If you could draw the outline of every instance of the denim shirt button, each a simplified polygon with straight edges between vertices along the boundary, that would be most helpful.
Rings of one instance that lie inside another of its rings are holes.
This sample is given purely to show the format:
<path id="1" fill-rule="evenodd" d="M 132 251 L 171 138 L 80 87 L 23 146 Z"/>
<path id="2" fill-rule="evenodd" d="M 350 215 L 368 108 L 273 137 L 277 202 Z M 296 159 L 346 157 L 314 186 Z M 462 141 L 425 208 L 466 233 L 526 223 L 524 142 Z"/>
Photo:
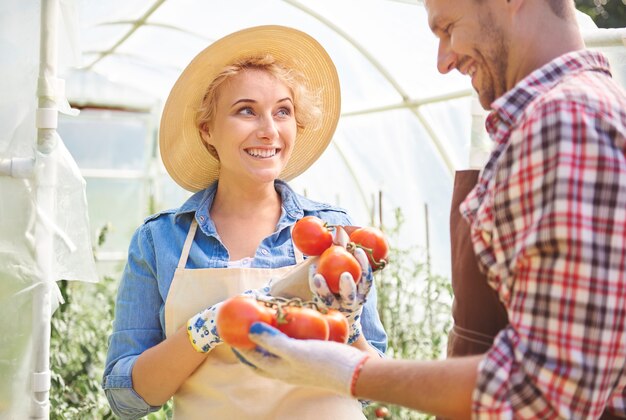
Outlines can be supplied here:
<path id="1" fill-rule="evenodd" d="M 200 222 L 204 222 L 205 221 L 205 217 L 204 216 L 200 216 L 199 218 Z"/>
<path id="2" fill-rule="evenodd" d="M 269 252 L 267 249 L 262 249 L 261 251 L 261 255 L 262 254 L 266 256 L 270 253 Z"/>

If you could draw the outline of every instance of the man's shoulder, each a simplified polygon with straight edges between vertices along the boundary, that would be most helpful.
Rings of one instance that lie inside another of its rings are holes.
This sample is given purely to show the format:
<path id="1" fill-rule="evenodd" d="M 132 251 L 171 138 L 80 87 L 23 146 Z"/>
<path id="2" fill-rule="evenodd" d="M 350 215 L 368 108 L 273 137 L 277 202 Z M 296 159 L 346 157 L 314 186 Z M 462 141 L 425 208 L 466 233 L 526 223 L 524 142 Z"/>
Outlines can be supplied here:
<path id="1" fill-rule="evenodd" d="M 534 115 L 539 112 L 549 117 L 551 113 L 576 112 L 584 112 L 591 115 L 607 117 L 626 123 L 626 92 L 617 82 L 604 72 L 588 70 L 567 75 L 550 89 L 535 98 L 526 110 L 527 115 Z"/>
<path id="2" fill-rule="evenodd" d="M 626 102 L 626 93 L 622 87 L 609 75 L 600 71 L 587 70 L 578 72 L 567 76 L 548 93 L 549 98 L 551 93 L 555 96 L 560 96 L 567 100 L 578 101 L 586 101 L 591 100 L 609 103 L 615 102 L 617 104 Z"/>

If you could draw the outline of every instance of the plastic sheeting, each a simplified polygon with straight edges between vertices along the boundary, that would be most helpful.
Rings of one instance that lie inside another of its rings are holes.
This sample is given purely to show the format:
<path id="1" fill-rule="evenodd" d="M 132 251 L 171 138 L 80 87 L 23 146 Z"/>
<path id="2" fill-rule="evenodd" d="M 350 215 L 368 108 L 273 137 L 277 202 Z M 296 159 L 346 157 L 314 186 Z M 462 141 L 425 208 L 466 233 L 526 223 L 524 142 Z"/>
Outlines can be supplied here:
<path id="1" fill-rule="evenodd" d="M 97 280 L 91 245 L 84 181 L 78 168 L 59 137 L 51 131 L 48 135 L 47 148 L 37 151 L 37 95 L 44 91 L 51 95 L 50 100 L 56 102 L 61 109 L 66 102 L 56 78 L 45 78 L 38 83 L 39 69 L 40 1 L 24 0 L 6 0 L 0 4 L 0 47 L 1 55 L 0 78 L 2 99 L 0 103 L 0 164 L 5 174 L 0 176 L 0 283 L 0 392 L 0 418 L 25 418 L 28 414 L 31 388 L 31 356 L 42 352 L 37 343 L 48 343 L 41 337 L 45 332 L 33 329 L 42 310 L 51 313 L 58 305 L 60 297 L 54 281 L 61 279 L 91 281 Z M 41 202 L 43 186 L 52 205 L 45 207 Z M 33 383 L 43 389 L 47 387 L 45 374 Z M 52 298 L 40 304 L 38 298 L 42 290 Z M 40 120 L 39 126 L 55 123 L 53 118 L 47 121 Z"/>
<path id="2" fill-rule="evenodd" d="M 68 91 L 76 104 L 149 110 L 157 128 L 160 109 L 177 77 L 192 57 L 216 39 L 244 27 L 268 24 L 278 24 L 298 28 L 312 35 L 327 49 L 338 69 L 342 93 L 342 116 L 332 143 L 322 157 L 306 172 L 293 181 L 292 185 L 312 198 L 338 204 L 346 208 L 359 224 L 371 224 L 381 207 L 385 226 L 394 226 L 394 209 L 400 208 L 406 219 L 396 245 L 428 247 L 433 273 L 448 275 L 450 270 L 448 228 L 449 205 L 454 170 L 480 166 L 490 147 L 485 137 L 481 121 L 485 114 L 474 106 L 470 81 L 456 72 L 442 76 L 436 69 L 437 41 L 429 29 L 424 7 L 416 1 L 380 0 L 341 1 L 327 0 L 234 0 L 229 2 L 140 0 L 81 0 L 76 3 L 81 17 L 80 39 L 83 50 L 81 72 L 67 73 Z M 156 210 L 181 204 L 180 195 L 164 173 L 157 152 L 154 166 L 146 166 L 146 178 L 155 167 L 164 181 L 157 183 Z M 586 30 L 596 29 L 591 19 L 581 13 L 581 22 Z M 91 145 L 75 143 L 77 153 Z M 623 55 L 614 62 L 624 63 Z M 382 206 L 377 202 L 382 192 Z"/>
<path id="3" fill-rule="evenodd" d="M 372 224 L 372 214 L 378 222 L 377 208 L 382 208 L 385 226 L 395 225 L 395 208 L 401 208 L 406 219 L 398 242 L 403 245 L 426 246 L 426 233 L 429 228 L 433 270 L 444 275 L 449 272 L 447 226 L 453 169 L 467 167 L 470 153 L 471 109 L 471 85 L 458 74 L 442 76 L 436 70 L 436 42 L 427 25 L 424 9 L 417 4 L 387 0 L 345 1 L 256 1 L 208 2 L 189 0 L 170 2 L 143 0 L 101 2 L 85 0 L 77 2 L 81 18 L 82 72 L 68 73 L 68 96 L 76 104 L 152 110 L 157 126 L 160 109 L 171 87 L 186 64 L 213 40 L 244 27 L 267 24 L 280 24 L 301 29 L 312 35 L 328 50 L 338 69 L 342 92 L 342 116 L 333 142 L 321 158 L 305 173 L 291 183 L 296 189 L 312 198 L 338 204 L 346 208 L 359 224 Z M 172 191 L 171 182 L 164 181 L 156 210 L 181 203 L 169 198 L 167 191 Z M 117 91 L 128 94 L 111 95 L 113 81 Z M 155 166 L 162 173 L 157 153 Z M 425 217 L 426 205 L 429 214 L 428 227 Z M 382 206 L 377 201 L 382 192 Z M 91 146 L 74 144 L 85 149 Z"/>
<path id="4" fill-rule="evenodd" d="M 403 210 L 406 221 L 396 245 L 429 247 L 432 273 L 449 274 L 448 220 L 453 170 L 479 165 L 489 148 L 481 126 L 485 114 L 474 105 L 469 80 L 457 74 L 439 75 L 435 65 L 437 44 L 427 25 L 424 8 L 415 2 L 392 0 L 337 1 L 333 0 L 234 0 L 225 2 L 194 0 L 65 0 L 59 56 L 66 64 L 80 57 L 81 71 L 71 69 L 59 76 L 66 79 L 68 96 L 75 105 L 101 108 L 61 120 L 68 146 L 87 180 L 92 226 L 88 225 L 83 179 L 60 138 L 54 152 L 44 157 L 56 169 L 55 206 L 52 212 L 37 212 L 37 172 L 43 156 L 37 155 L 35 117 L 39 52 L 39 0 L 3 0 L 0 4 L 0 93 L 0 161 L 13 158 L 39 162 L 32 175 L 0 178 L 0 417 L 27 399 L 28 365 L 32 350 L 32 299 L 42 278 L 92 280 L 96 277 L 93 267 L 91 233 L 109 219 L 117 223 L 105 250 L 110 255 L 124 255 L 132 230 L 148 212 L 180 204 L 185 195 L 166 175 L 155 152 L 160 109 L 174 81 L 191 58 L 214 40 L 241 28 L 265 24 L 280 24 L 304 30 L 322 42 L 337 65 L 342 88 L 342 116 L 334 140 L 322 157 L 291 185 L 312 198 L 345 206 L 359 224 L 374 224 L 380 206 L 385 226 L 394 225 L 394 208 Z M 41 273 L 37 267 L 37 228 L 49 230 L 53 241 L 50 273 Z M 626 84 L 626 48 L 597 42 L 594 46 L 608 52 L 617 80 Z M 96 126 L 120 122 L 128 128 L 114 140 L 102 135 L 110 130 Z M 581 19 L 587 32 L 595 31 L 589 18 Z M 137 130 L 132 119 L 144 121 Z M 121 160 L 118 152 L 122 147 L 127 155 Z M 127 162 L 132 152 L 141 157 Z M 22 416 L 11 411 L 9 418 Z"/>

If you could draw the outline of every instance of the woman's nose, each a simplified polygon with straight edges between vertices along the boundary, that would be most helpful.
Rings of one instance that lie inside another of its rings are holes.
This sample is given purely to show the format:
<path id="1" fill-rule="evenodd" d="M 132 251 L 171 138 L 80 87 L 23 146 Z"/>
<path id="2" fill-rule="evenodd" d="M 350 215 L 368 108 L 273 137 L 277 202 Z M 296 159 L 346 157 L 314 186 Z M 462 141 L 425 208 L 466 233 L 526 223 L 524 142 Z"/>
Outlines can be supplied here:
<path id="1" fill-rule="evenodd" d="M 259 126 L 257 130 L 257 134 L 259 138 L 264 139 L 274 140 L 278 135 L 278 130 L 276 122 L 271 116 L 264 116 L 259 122 Z"/>

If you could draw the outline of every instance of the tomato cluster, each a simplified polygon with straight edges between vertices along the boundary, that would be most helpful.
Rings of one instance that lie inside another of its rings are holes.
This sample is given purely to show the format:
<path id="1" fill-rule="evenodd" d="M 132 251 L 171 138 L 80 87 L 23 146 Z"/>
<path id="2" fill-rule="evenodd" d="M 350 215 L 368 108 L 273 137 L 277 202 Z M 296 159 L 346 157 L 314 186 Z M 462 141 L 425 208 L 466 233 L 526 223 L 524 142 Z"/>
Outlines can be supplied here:
<path id="1" fill-rule="evenodd" d="M 333 245 L 322 253 L 319 260 L 316 272 L 322 275 L 326 281 L 330 291 L 336 294 L 339 294 L 339 288 L 340 276 L 345 272 L 350 273 L 356 284 L 361 280 L 362 270 L 360 264 L 353 255 L 341 246 Z"/>
<path id="2" fill-rule="evenodd" d="M 349 272 L 357 283 L 361 276 L 361 267 L 350 251 L 357 247 L 361 248 L 366 252 L 372 270 L 383 269 L 387 262 L 389 248 L 387 240 L 381 230 L 373 227 L 364 227 L 356 229 L 349 234 L 350 244 L 345 248 L 334 244 L 331 231 L 333 227 L 328 225 L 318 217 L 312 216 L 306 216 L 295 223 L 292 233 L 293 242 L 297 248 L 305 254 L 311 256 L 321 256 L 316 271 L 324 277 L 331 291 L 335 294 L 339 293 L 339 278 L 342 273 Z"/>
<path id="3" fill-rule="evenodd" d="M 221 305 L 216 318 L 216 325 L 218 333 L 224 342 L 233 347 L 244 349 L 253 349 L 256 345 L 248 337 L 250 326 L 255 322 L 263 322 L 278 329 L 290 337 L 300 339 L 308 339 L 329 340 L 346 343 L 348 339 L 349 326 L 345 316 L 336 310 L 320 311 L 313 302 L 303 302 L 299 299 L 288 300 L 281 298 L 264 297 L 263 302 L 248 296 L 237 296 L 228 299 Z"/>
<path id="4" fill-rule="evenodd" d="M 296 222 L 292 230 L 292 238 L 294 243 L 299 250 L 306 255 L 313 256 L 319 256 L 328 248 L 332 245 L 333 239 L 331 229 L 326 222 L 315 216 L 306 216 Z"/>
<path id="5" fill-rule="evenodd" d="M 386 265 L 389 251 L 389 245 L 384 235 L 381 230 L 374 227 L 362 227 L 353 231 L 350 235 L 350 241 L 365 250 L 368 256 L 369 263 L 373 270 L 382 269 Z"/>

